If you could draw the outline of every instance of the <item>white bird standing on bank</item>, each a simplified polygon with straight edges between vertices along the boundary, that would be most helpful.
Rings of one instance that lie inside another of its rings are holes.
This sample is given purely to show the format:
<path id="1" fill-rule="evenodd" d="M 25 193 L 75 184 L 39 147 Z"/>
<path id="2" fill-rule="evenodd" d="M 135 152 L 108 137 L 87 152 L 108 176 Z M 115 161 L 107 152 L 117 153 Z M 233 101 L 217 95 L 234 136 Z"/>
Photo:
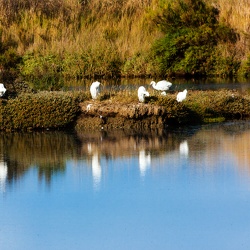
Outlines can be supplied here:
<path id="1" fill-rule="evenodd" d="M 187 94 L 187 90 L 186 89 L 183 91 L 178 93 L 177 96 L 177 101 L 180 102 L 181 102 L 186 99 Z"/>
<path id="2" fill-rule="evenodd" d="M 172 85 L 172 83 L 165 80 L 162 80 L 156 83 L 155 81 L 151 81 L 150 85 L 152 85 L 154 89 L 159 90 L 157 91 L 162 91 L 161 95 L 162 93 L 162 95 L 166 95 L 166 92 L 165 91 L 169 90 L 169 89 Z"/>
<path id="3" fill-rule="evenodd" d="M 0 83 L 0 97 L 1 97 L 5 94 L 6 90 L 6 88 L 5 88 L 3 83 Z"/>
<path id="4" fill-rule="evenodd" d="M 90 92 L 92 97 L 92 99 L 97 99 L 100 93 L 100 85 L 101 83 L 97 81 L 96 81 L 92 83 L 90 88 Z"/>
<path id="5" fill-rule="evenodd" d="M 149 97 L 149 92 L 146 91 L 145 87 L 141 86 L 138 88 L 138 98 L 140 102 L 145 102 L 145 96 Z"/>

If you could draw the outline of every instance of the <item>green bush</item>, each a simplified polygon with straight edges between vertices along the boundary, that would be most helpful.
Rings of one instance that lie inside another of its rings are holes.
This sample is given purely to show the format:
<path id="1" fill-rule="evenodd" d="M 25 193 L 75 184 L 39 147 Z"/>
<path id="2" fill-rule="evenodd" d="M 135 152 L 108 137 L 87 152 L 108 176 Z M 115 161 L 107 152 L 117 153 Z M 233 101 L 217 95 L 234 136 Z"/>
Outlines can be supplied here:
<path id="1" fill-rule="evenodd" d="M 248 55 L 246 60 L 241 64 L 241 73 L 240 71 L 241 75 L 243 75 L 245 77 L 249 77 L 250 75 L 250 55 Z"/>
<path id="2" fill-rule="evenodd" d="M 190 92 L 186 102 L 185 103 L 186 106 L 200 117 L 202 121 L 213 118 L 217 118 L 222 117 L 225 119 L 233 119 L 248 118 L 250 115 L 250 101 L 248 96 L 243 96 L 236 92 L 228 90 L 219 90 L 215 91 L 196 91 Z"/>
<path id="3" fill-rule="evenodd" d="M 165 33 L 164 37 L 156 41 L 152 48 L 153 53 L 157 61 L 161 67 L 161 72 L 163 75 L 172 73 L 183 74 L 202 75 L 215 74 L 216 68 L 221 63 L 216 58 L 222 56 L 217 53 L 216 52 L 218 44 L 228 42 L 235 43 L 237 39 L 237 35 L 230 27 L 218 22 L 219 11 L 214 7 L 206 5 L 203 0 L 179 0 L 163 4 L 160 9 L 154 14 L 153 19 L 160 29 Z M 223 72 L 228 72 L 226 68 Z M 224 68 L 227 64 L 223 64 Z"/>
<path id="4" fill-rule="evenodd" d="M 26 81 L 29 81 L 33 88 L 37 90 L 59 90 L 63 87 L 63 83 L 65 79 L 73 78 L 77 79 L 86 78 L 91 78 L 97 76 L 116 77 L 120 76 L 121 60 L 115 49 L 111 46 L 106 46 L 105 49 L 97 48 L 93 48 L 86 51 L 79 51 L 76 53 L 65 53 L 62 55 L 57 54 L 41 55 L 28 54 L 23 57 L 23 61 L 20 67 L 23 76 Z"/>
<path id="5" fill-rule="evenodd" d="M 62 58 L 58 55 L 49 55 L 45 56 L 39 55 L 34 56 L 33 54 L 28 54 L 23 57 L 23 61 L 21 67 L 20 65 L 20 70 L 25 79 L 30 82 L 33 88 L 37 90 L 60 90 L 63 85 L 61 81 L 62 77 Z"/>
<path id="6" fill-rule="evenodd" d="M 14 99 L 9 99 L 11 100 L 1 102 L 0 121 L 0 130 L 20 130 L 35 129 L 56 128 L 60 128 L 65 127 L 71 124 L 75 119 L 80 109 L 78 103 L 90 97 L 88 95 L 81 92 L 42 92 L 35 94 L 23 94 Z"/>
<path id="7" fill-rule="evenodd" d="M 0 72 L 5 74 L 5 76 L 17 76 L 19 73 L 18 66 L 21 61 L 21 56 L 19 56 L 16 49 L 17 45 L 16 42 L 15 42 L 11 39 L 10 38 L 8 42 L 2 42 L 2 32 L 0 29 L 0 67 L 2 72 Z"/>
<path id="8" fill-rule="evenodd" d="M 187 99 L 179 104 L 176 100 L 176 94 L 169 94 L 165 97 L 160 96 L 155 100 L 150 102 L 156 105 L 164 106 L 167 113 L 168 118 L 167 122 L 171 124 L 199 124 L 208 122 L 221 121 L 233 119 L 241 119 L 250 117 L 250 99 L 248 94 L 242 95 L 235 91 L 227 90 L 219 90 L 215 91 L 188 91 Z"/>

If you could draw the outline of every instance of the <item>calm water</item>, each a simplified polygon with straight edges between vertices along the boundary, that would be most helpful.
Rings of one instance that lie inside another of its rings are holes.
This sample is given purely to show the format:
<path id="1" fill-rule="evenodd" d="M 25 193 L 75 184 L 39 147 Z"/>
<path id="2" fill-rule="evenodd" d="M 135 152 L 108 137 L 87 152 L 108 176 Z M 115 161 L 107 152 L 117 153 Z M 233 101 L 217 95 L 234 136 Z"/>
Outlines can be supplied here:
<path id="1" fill-rule="evenodd" d="M 229 89 L 234 89 L 240 91 L 250 91 L 250 79 L 223 79 L 219 78 L 209 79 L 186 79 L 171 78 L 167 80 L 173 83 L 173 84 L 169 91 L 181 91 L 185 89 L 192 90 L 208 90 Z M 141 78 L 124 78 L 120 79 L 95 79 L 102 83 L 102 90 L 116 91 L 121 90 L 137 90 L 139 86 L 143 85 L 148 91 L 153 90 L 149 83 L 153 80 L 158 81 L 163 79 Z M 94 80 L 83 79 L 83 80 L 65 82 L 65 89 L 85 90 L 88 91 L 91 84 Z"/>
<path id="2" fill-rule="evenodd" d="M 228 250 L 250 249 L 250 122 L 241 122 L 177 129 L 173 131 L 153 131 L 141 132 L 127 131 L 84 133 L 79 134 L 59 132 L 0 134 L 0 250 L 89 249 L 93 250 L 114 249 L 152 249 L 163 250 L 208 249 Z"/>

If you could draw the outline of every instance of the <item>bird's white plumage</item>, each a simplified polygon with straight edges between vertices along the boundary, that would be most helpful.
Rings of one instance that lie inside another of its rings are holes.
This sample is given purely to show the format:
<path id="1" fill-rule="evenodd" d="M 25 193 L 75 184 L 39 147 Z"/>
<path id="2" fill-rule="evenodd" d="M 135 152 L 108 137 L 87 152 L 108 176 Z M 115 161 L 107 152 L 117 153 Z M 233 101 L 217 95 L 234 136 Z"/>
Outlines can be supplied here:
<path id="1" fill-rule="evenodd" d="M 177 96 L 177 101 L 180 102 L 181 102 L 186 99 L 187 94 L 187 90 L 186 89 L 183 91 L 178 93 Z"/>
<path id="2" fill-rule="evenodd" d="M 169 89 L 172 85 L 172 83 L 165 80 L 162 80 L 156 83 L 155 81 L 151 81 L 150 85 L 152 85 L 154 89 L 158 90 L 159 91 L 165 91 L 169 90 Z"/>
<path id="3" fill-rule="evenodd" d="M 138 89 L 138 98 L 140 102 L 145 102 L 145 96 L 149 97 L 149 92 L 147 91 L 146 90 L 144 86 L 140 86 Z"/>
<path id="4" fill-rule="evenodd" d="M 5 94 L 6 90 L 6 88 L 5 88 L 3 83 L 0 83 L 0 97 L 1 97 Z"/>
<path id="5" fill-rule="evenodd" d="M 96 81 L 92 83 L 90 88 L 90 92 L 92 97 L 92 99 L 97 99 L 100 93 L 100 85 L 101 83 L 97 81 Z"/>

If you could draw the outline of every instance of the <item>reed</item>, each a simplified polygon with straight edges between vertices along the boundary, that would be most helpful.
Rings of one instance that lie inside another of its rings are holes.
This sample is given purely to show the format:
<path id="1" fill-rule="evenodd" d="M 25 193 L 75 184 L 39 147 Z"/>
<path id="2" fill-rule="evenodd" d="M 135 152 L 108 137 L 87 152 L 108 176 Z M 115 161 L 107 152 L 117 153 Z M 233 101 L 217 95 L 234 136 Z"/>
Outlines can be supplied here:
<path id="1" fill-rule="evenodd" d="M 159 74 L 158 66 L 152 59 L 150 52 L 153 43 L 159 38 L 163 36 L 162 32 L 151 22 L 151 13 L 160 8 L 162 3 L 172 1 L 150 0 L 105 0 L 101 1 L 97 0 L 83 1 L 74 0 L 52 1 L 26 0 L 0 0 L 0 35 L 2 43 L 14 48 L 19 56 L 29 58 L 33 60 L 42 56 L 54 56 L 60 60 L 52 62 L 60 67 L 63 77 L 81 77 L 106 76 L 111 77 L 117 74 L 123 76 L 135 76 Z M 237 56 L 242 61 L 247 60 L 250 53 L 249 18 L 250 1 L 245 0 L 204 0 L 208 4 L 215 5 L 220 11 L 220 21 L 229 25 L 239 33 L 239 39 L 235 45 L 228 44 L 221 46 L 222 54 L 226 56 L 231 55 Z M 31 61 L 26 60 L 20 71 L 27 71 Z M 33 67 L 33 76 L 38 69 Z"/>
<path id="2" fill-rule="evenodd" d="M 220 21 L 224 22 L 230 25 L 236 32 L 240 34 L 239 39 L 235 46 L 236 46 L 236 50 L 241 60 L 246 60 L 250 52 L 250 37 L 249 33 L 250 29 L 249 22 L 250 24 L 250 2 L 247 0 L 235 0 L 237 1 L 231 0 L 206 0 L 207 3 L 214 5 L 219 9 L 220 13 Z"/>

